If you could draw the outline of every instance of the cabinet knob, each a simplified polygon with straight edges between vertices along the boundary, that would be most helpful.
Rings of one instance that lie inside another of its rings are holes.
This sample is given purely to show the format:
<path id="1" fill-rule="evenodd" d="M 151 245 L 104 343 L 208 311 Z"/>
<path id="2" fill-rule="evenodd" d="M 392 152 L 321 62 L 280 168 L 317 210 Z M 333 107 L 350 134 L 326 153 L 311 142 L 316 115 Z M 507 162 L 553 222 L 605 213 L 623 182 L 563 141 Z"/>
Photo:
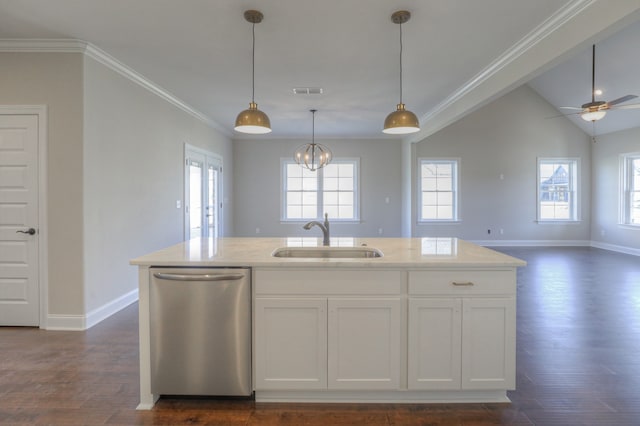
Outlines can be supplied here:
<path id="1" fill-rule="evenodd" d="M 452 282 L 452 285 L 457 286 L 472 286 L 475 284 L 472 282 Z"/>

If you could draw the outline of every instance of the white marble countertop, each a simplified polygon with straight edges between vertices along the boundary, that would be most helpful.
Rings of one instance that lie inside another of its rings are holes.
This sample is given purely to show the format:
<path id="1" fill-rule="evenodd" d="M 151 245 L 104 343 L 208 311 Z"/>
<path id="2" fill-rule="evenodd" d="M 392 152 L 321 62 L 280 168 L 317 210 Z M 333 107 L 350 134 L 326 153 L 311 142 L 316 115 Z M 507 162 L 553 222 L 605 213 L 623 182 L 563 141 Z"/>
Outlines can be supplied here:
<path id="1" fill-rule="evenodd" d="M 131 260 L 131 265 L 150 266 L 174 266 L 215 267 L 224 266 L 308 268 L 351 268 L 374 267 L 389 268 L 398 267 L 402 268 L 477 267 L 489 268 L 494 267 L 519 267 L 527 265 L 525 261 L 455 238 L 331 238 L 331 247 L 359 247 L 364 245 L 381 251 L 384 256 L 377 258 L 285 258 L 273 257 L 272 253 L 279 247 L 322 247 L 322 238 L 292 237 L 294 238 L 230 238 L 204 239 L 196 238 Z"/>

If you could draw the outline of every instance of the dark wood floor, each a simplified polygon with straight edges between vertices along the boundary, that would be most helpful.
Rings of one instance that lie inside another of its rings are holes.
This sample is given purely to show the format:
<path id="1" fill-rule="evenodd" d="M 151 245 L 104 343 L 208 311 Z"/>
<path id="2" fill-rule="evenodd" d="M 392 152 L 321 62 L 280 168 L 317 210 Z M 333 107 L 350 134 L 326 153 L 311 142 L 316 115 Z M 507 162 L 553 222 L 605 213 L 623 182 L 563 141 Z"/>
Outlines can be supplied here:
<path id="1" fill-rule="evenodd" d="M 518 273 L 518 305 L 517 390 L 509 393 L 513 404 L 439 404 L 433 405 L 375 404 L 261 404 L 250 401 L 228 401 L 197 399 L 161 399 L 152 411 L 136 411 L 138 393 L 137 305 L 133 305 L 85 332 L 60 332 L 26 328 L 0 327 L 0 425 L 152 425 L 382 425 L 640 425 L 640 258 L 591 248 L 510 248 L 500 250 L 526 260 L 530 263 Z"/>

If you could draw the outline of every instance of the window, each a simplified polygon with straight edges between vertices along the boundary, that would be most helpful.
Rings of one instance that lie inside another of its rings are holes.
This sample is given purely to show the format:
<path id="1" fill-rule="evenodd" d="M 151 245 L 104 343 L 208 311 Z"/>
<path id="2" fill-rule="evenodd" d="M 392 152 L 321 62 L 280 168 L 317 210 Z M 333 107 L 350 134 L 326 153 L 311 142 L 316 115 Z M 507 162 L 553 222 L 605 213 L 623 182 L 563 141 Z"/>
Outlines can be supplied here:
<path id="1" fill-rule="evenodd" d="M 538 158 L 538 221 L 544 222 L 545 221 L 555 222 L 562 221 L 578 221 L 578 159 L 554 158 Z"/>
<path id="2" fill-rule="evenodd" d="M 640 226 L 640 153 L 626 154 L 621 156 L 621 175 L 622 179 L 621 186 L 621 223 L 627 225 Z"/>
<path id="3" fill-rule="evenodd" d="M 458 220 L 458 172 L 459 160 L 455 159 L 420 159 L 420 187 L 419 192 L 420 200 L 418 205 L 420 209 L 419 216 L 419 221 L 454 221 Z"/>
<path id="4" fill-rule="evenodd" d="M 283 204 L 282 220 L 302 220 L 323 219 L 326 212 L 330 220 L 359 220 L 358 199 L 358 179 L 359 159 L 333 159 L 332 163 L 316 171 L 311 171 L 298 165 L 292 160 L 282 160 Z"/>

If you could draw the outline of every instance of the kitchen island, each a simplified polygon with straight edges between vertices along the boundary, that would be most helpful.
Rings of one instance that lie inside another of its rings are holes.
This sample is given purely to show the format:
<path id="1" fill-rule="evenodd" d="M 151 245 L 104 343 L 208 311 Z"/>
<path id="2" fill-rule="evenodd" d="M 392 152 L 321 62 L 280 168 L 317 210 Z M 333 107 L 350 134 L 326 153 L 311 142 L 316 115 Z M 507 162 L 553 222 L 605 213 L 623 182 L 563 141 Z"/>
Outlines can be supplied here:
<path id="1" fill-rule="evenodd" d="M 256 401 L 368 402 L 508 402 L 506 391 L 515 388 L 515 344 L 516 268 L 526 265 L 524 261 L 454 238 L 334 238 L 330 248 L 322 248 L 322 239 L 298 238 L 239 238 L 195 239 L 131 260 L 139 269 L 140 409 L 150 409 L 159 396 L 151 393 L 149 295 L 150 267 L 251 267 L 252 291 L 252 310 L 243 314 L 252 316 L 252 380 Z M 380 251 L 382 257 L 342 257 L 355 248 Z M 279 248 L 300 248 L 304 250 L 281 250 L 282 258 L 271 255 Z M 327 251 L 340 252 L 333 258 Z"/>

